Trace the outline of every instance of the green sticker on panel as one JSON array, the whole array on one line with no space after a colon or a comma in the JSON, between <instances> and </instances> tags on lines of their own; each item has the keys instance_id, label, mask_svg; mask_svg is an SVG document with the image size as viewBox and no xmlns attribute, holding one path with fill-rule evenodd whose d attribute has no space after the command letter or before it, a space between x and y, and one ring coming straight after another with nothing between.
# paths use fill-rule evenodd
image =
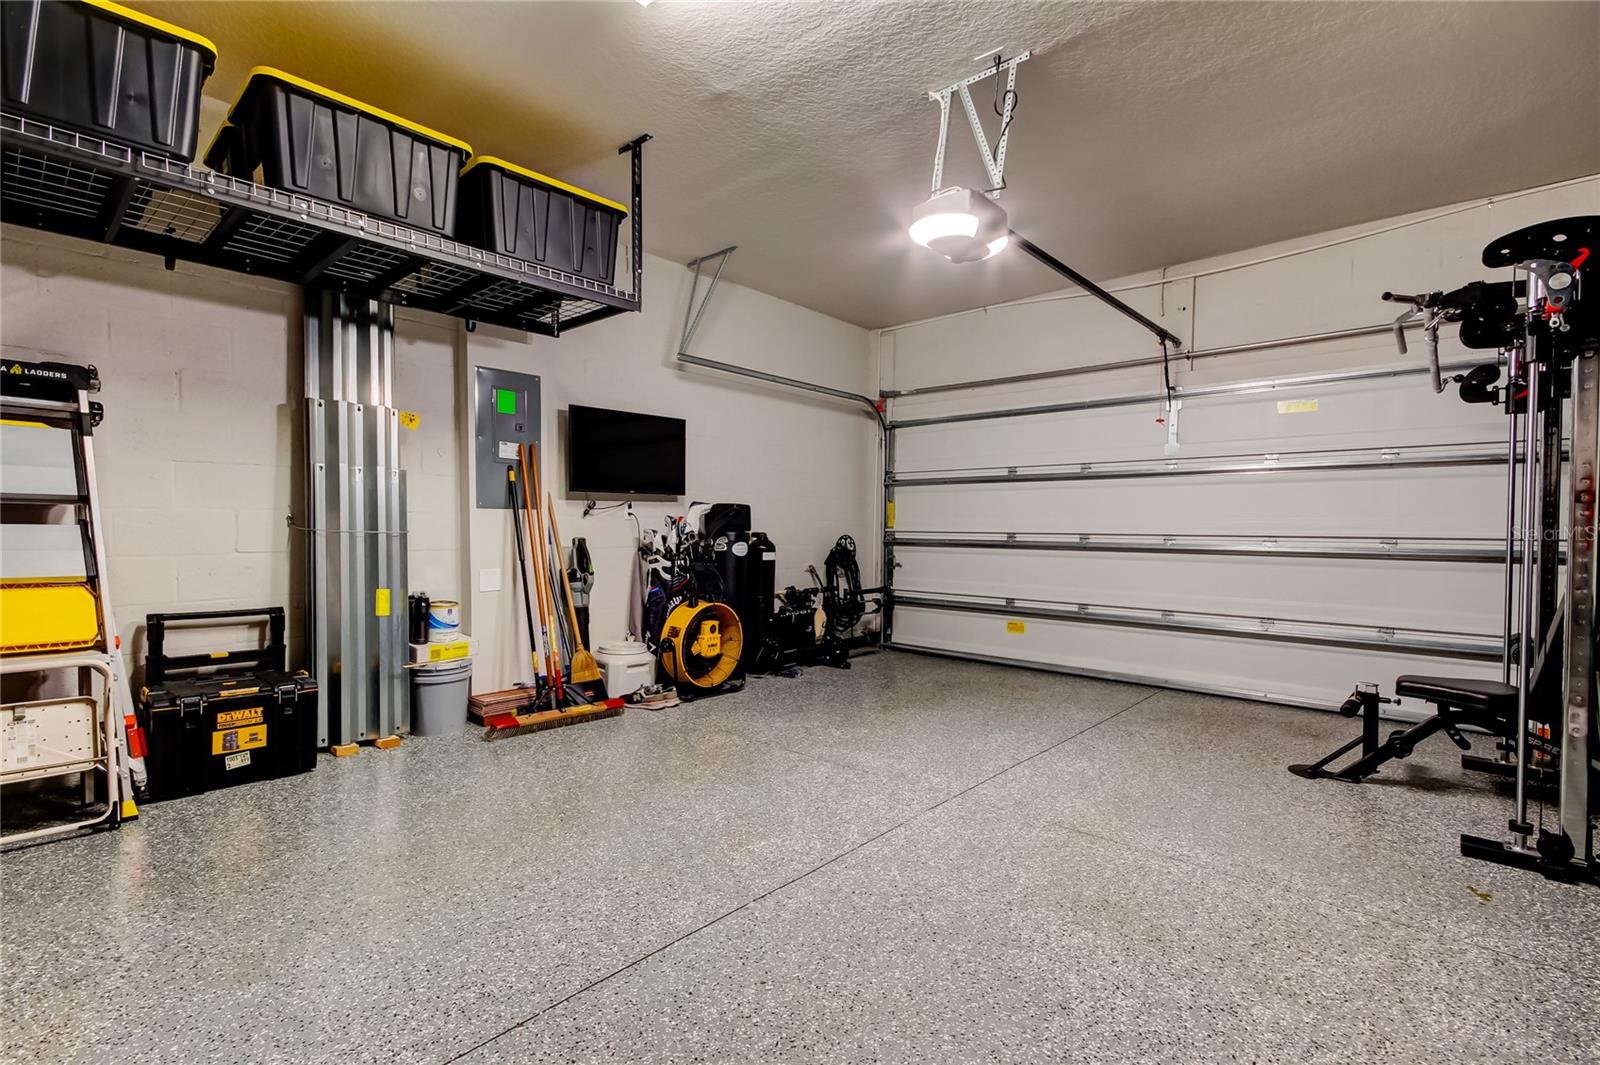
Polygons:
<instances>
[{"instance_id":1,"label":"green sticker on panel","mask_svg":"<svg viewBox=\"0 0 1600 1065\"><path fill-rule=\"evenodd\" d=\"M495 388L495 403L497 413L505 415L515 415L517 411L517 396L514 390Z\"/></svg>"}]
</instances>

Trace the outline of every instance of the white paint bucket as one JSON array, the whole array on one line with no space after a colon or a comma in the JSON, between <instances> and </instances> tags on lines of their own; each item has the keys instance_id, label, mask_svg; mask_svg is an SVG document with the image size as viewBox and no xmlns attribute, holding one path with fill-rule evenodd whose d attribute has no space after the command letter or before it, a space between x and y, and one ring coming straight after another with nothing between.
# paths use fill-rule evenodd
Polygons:
<instances>
[{"instance_id":1,"label":"white paint bucket","mask_svg":"<svg viewBox=\"0 0 1600 1065\"><path fill-rule=\"evenodd\" d=\"M460 623L460 605L457 601L443 600L431 600L429 607L428 634L430 643L443 643L455 641L459 637Z\"/></svg>"}]
</instances>

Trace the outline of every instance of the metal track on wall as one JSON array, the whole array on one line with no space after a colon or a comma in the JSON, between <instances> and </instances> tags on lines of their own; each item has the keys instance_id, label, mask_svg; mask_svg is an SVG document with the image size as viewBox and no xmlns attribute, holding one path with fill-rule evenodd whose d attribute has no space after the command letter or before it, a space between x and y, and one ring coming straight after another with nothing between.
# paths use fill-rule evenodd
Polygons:
<instances>
[{"instance_id":1,"label":"metal track on wall","mask_svg":"<svg viewBox=\"0 0 1600 1065\"><path fill-rule=\"evenodd\" d=\"M184 260L293 283L337 290L357 299L375 299L549 336L640 308L642 211L640 139L620 149L633 155L632 292L472 246L312 198L289 193L36 121L0 114L0 218L7 222L160 255L169 261Z\"/></svg>"},{"instance_id":2,"label":"metal track on wall","mask_svg":"<svg viewBox=\"0 0 1600 1065\"><path fill-rule=\"evenodd\" d=\"M738 246L730 246L689 261L686 265L693 269L691 288L685 311L685 317L676 358L682 364L713 370L845 401L865 408L875 417L881 429L887 428L879 402L866 395L691 354L688 349L720 281L724 268ZM714 262L715 266L703 295L699 294L702 274Z\"/></svg>"},{"instance_id":3,"label":"metal track on wall","mask_svg":"<svg viewBox=\"0 0 1600 1065\"><path fill-rule=\"evenodd\" d=\"M1377 324L1211 348L1185 350L1166 356L1138 357L995 377L921 386L904 389L884 389L882 395L891 398L904 398L1018 385L1085 375L1157 366L1166 361L1180 361L1191 367L1198 360L1264 351L1322 342L1394 334L1395 323ZM1403 329L1421 329L1421 321L1404 324ZM1427 373L1428 367L1417 367L1416 372Z\"/></svg>"},{"instance_id":4,"label":"metal track on wall","mask_svg":"<svg viewBox=\"0 0 1600 1065\"><path fill-rule=\"evenodd\" d=\"M307 571L311 622L307 640L312 669L322 691L319 745L345 744L397 734L410 728L410 703L404 667L409 656L405 619L408 587L406 481L399 463L398 412L393 405L393 306L324 292L307 294L305 356L308 530Z\"/></svg>"},{"instance_id":5,"label":"metal track on wall","mask_svg":"<svg viewBox=\"0 0 1600 1065\"><path fill-rule=\"evenodd\" d=\"M1427 374L1429 367L1404 365L1243 380L1212 385L1172 387L1169 398L1174 401L1247 395ZM893 420L889 425L890 429L901 430L969 422L1031 417L1109 409L1168 401L1168 392L1159 391L1012 408L989 409L936 416ZM1442 373L1466 372L1489 360L1448 362L1440 367Z\"/></svg>"}]
</instances>

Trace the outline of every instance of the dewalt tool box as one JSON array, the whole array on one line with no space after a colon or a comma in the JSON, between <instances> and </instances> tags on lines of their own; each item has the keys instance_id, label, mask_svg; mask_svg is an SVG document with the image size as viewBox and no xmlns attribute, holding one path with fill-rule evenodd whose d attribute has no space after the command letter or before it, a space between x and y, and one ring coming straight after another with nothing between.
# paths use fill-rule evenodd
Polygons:
<instances>
[{"instance_id":1,"label":"dewalt tool box","mask_svg":"<svg viewBox=\"0 0 1600 1065\"><path fill-rule=\"evenodd\" d=\"M147 617L148 656L138 712L146 737L150 799L160 800L309 771L316 765L317 686L308 675L285 671L284 610L276 607L256 610L152 614ZM266 622L267 634L261 648L176 656L165 653L171 626L232 626Z\"/></svg>"}]
</instances>

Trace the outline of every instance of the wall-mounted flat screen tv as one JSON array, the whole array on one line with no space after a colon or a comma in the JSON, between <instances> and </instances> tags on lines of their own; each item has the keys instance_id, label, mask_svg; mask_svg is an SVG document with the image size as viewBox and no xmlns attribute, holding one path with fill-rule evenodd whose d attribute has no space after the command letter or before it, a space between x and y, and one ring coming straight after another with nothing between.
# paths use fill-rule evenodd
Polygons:
<instances>
[{"instance_id":1,"label":"wall-mounted flat screen tv","mask_svg":"<svg viewBox=\"0 0 1600 1065\"><path fill-rule=\"evenodd\" d=\"M681 497L685 492L685 420L616 410L574 405L568 409L568 491L579 494L628 494Z\"/></svg>"}]
</instances>

